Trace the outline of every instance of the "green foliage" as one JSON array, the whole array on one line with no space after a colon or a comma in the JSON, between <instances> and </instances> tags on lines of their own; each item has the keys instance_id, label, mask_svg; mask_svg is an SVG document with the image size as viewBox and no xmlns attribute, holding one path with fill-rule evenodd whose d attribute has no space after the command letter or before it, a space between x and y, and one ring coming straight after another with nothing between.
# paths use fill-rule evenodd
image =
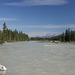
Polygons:
<instances>
[{"instance_id":1,"label":"green foliage","mask_svg":"<svg viewBox=\"0 0 75 75\"><path fill-rule=\"evenodd\" d=\"M63 31L61 38L61 42L62 40L64 43L65 39L65 35Z\"/></svg>"},{"instance_id":2,"label":"green foliage","mask_svg":"<svg viewBox=\"0 0 75 75\"><path fill-rule=\"evenodd\" d=\"M66 28L65 34L63 31L62 35L58 36L56 36L49 39L51 40L56 40L60 41L65 42L75 41L75 31L72 31L71 29L71 32L69 27L67 30Z\"/></svg>"},{"instance_id":3,"label":"green foliage","mask_svg":"<svg viewBox=\"0 0 75 75\"><path fill-rule=\"evenodd\" d=\"M70 41L71 39L70 28L68 28L68 31L66 28L65 37L65 41Z\"/></svg>"},{"instance_id":4,"label":"green foliage","mask_svg":"<svg viewBox=\"0 0 75 75\"><path fill-rule=\"evenodd\" d=\"M4 21L3 28L3 40L5 41L7 38L7 27L5 22Z\"/></svg>"},{"instance_id":5,"label":"green foliage","mask_svg":"<svg viewBox=\"0 0 75 75\"><path fill-rule=\"evenodd\" d=\"M49 40L49 38L45 38L37 37L33 37L29 39L35 41L37 41L35 40L42 41Z\"/></svg>"},{"instance_id":6,"label":"green foliage","mask_svg":"<svg viewBox=\"0 0 75 75\"><path fill-rule=\"evenodd\" d=\"M75 31L72 31L71 29L71 41L75 41Z\"/></svg>"},{"instance_id":7,"label":"green foliage","mask_svg":"<svg viewBox=\"0 0 75 75\"><path fill-rule=\"evenodd\" d=\"M3 26L3 31L0 30L0 43L4 42L5 41L11 42L12 41L29 41L29 39L28 35L22 32L23 31L19 32L15 29L14 31L13 31L7 28L6 23L4 23Z\"/></svg>"},{"instance_id":8,"label":"green foliage","mask_svg":"<svg viewBox=\"0 0 75 75\"><path fill-rule=\"evenodd\" d=\"M2 31L0 29L0 43L2 43Z\"/></svg>"},{"instance_id":9,"label":"green foliage","mask_svg":"<svg viewBox=\"0 0 75 75\"><path fill-rule=\"evenodd\" d=\"M61 36L59 35L60 36L51 37L50 40L55 41L61 41Z\"/></svg>"},{"instance_id":10,"label":"green foliage","mask_svg":"<svg viewBox=\"0 0 75 75\"><path fill-rule=\"evenodd\" d=\"M71 32L69 27L68 30L66 28L65 37L65 41L75 41L75 31L72 31L71 29Z\"/></svg>"},{"instance_id":11,"label":"green foliage","mask_svg":"<svg viewBox=\"0 0 75 75\"><path fill-rule=\"evenodd\" d=\"M0 43L2 43L6 41L10 42L13 41L29 41L29 38L27 34L26 34L21 31L18 32L16 29L13 31L7 28L6 23L4 23L3 26L3 31L0 30ZM63 31L62 35L57 36L49 38L46 38L34 37L30 39L31 40L36 41L34 40L39 40L42 41L40 40L46 41L44 40L52 41L50 40L55 41L59 41L66 42L71 41L75 41L75 31L72 31L71 29L71 32L69 27L67 30L66 28L65 34Z\"/></svg>"}]
</instances>

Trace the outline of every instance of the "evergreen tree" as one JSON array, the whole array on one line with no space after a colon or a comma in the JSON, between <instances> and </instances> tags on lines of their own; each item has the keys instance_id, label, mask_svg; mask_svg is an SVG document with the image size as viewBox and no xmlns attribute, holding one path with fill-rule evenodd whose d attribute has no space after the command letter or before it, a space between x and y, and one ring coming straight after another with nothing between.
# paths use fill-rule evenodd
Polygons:
<instances>
[{"instance_id":1,"label":"evergreen tree","mask_svg":"<svg viewBox=\"0 0 75 75\"><path fill-rule=\"evenodd\" d=\"M15 28L14 34L15 34L14 40L18 41L18 32Z\"/></svg>"},{"instance_id":2,"label":"evergreen tree","mask_svg":"<svg viewBox=\"0 0 75 75\"><path fill-rule=\"evenodd\" d=\"M75 31L72 31L71 29L71 41L75 41Z\"/></svg>"},{"instance_id":3,"label":"evergreen tree","mask_svg":"<svg viewBox=\"0 0 75 75\"><path fill-rule=\"evenodd\" d=\"M71 29L71 41L73 41L73 31Z\"/></svg>"},{"instance_id":4,"label":"evergreen tree","mask_svg":"<svg viewBox=\"0 0 75 75\"><path fill-rule=\"evenodd\" d=\"M70 28L68 28L68 41L72 40L71 39Z\"/></svg>"},{"instance_id":5,"label":"evergreen tree","mask_svg":"<svg viewBox=\"0 0 75 75\"><path fill-rule=\"evenodd\" d=\"M14 31L13 31L7 28L6 23L4 21L3 27L3 31L0 30L0 43L7 41L11 41L9 42L14 41L28 41L29 39L28 35L22 32L23 31L19 32L15 29Z\"/></svg>"},{"instance_id":6,"label":"evergreen tree","mask_svg":"<svg viewBox=\"0 0 75 75\"><path fill-rule=\"evenodd\" d=\"M11 30L9 28L8 33L8 40L11 41Z\"/></svg>"},{"instance_id":7,"label":"evergreen tree","mask_svg":"<svg viewBox=\"0 0 75 75\"><path fill-rule=\"evenodd\" d=\"M65 37L65 41L70 41L71 39L70 28L68 28L68 31L66 28Z\"/></svg>"},{"instance_id":8,"label":"evergreen tree","mask_svg":"<svg viewBox=\"0 0 75 75\"><path fill-rule=\"evenodd\" d=\"M62 42L66 41L65 40L65 36L63 31L62 36Z\"/></svg>"},{"instance_id":9,"label":"evergreen tree","mask_svg":"<svg viewBox=\"0 0 75 75\"><path fill-rule=\"evenodd\" d=\"M2 31L0 29L0 43L2 43Z\"/></svg>"},{"instance_id":10,"label":"evergreen tree","mask_svg":"<svg viewBox=\"0 0 75 75\"><path fill-rule=\"evenodd\" d=\"M65 41L68 41L68 30L66 28L65 37Z\"/></svg>"},{"instance_id":11,"label":"evergreen tree","mask_svg":"<svg viewBox=\"0 0 75 75\"><path fill-rule=\"evenodd\" d=\"M7 32L6 34L7 27L5 22L4 21L3 28L3 40L5 41L7 39L6 36Z\"/></svg>"}]
</instances>

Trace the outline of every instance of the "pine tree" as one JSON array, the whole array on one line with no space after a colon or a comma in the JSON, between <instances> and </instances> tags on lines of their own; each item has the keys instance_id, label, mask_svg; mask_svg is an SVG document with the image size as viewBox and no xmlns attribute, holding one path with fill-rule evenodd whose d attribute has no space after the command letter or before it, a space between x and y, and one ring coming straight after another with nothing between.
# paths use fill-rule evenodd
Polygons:
<instances>
[{"instance_id":1,"label":"pine tree","mask_svg":"<svg viewBox=\"0 0 75 75\"><path fill-rule=\"evenodd\" d=\"M62 36L62 42L66 41L65 40L65 36L63 31Z\"/></svg>"},{"instance_id":2,"label":"pine tree","mask_svg":"<svg viewBox=\"0 0 75 75\"><path fill-rule=\"evenodd\" d=\"M7 27L5 22L4 21L3 28L3 38L4 42L6 39L6 36L7 32L6 34Z\"/></svg>"},{"instance_id":3,"label":"pine tree","mask_svg":"<svg viewBox=\"0 0 75 75\"><path fill-rule=\"evenodd\" d=\"M2 43L2 31L0 29L0 43Z\"/></svg>"},{"instance_id":4,"label":"pine tree","mask_svg":"<svg viewBox=\"0 0 75 75\"><path fill-rule=\"evenodd\" d=\"M68 30L66 28L65 37L65 41L68 41Z\"/></svg>"},{"instance_id":5,"label":"pine tree","mask_svg":"<svg viewBox=\"0 0 75 75\"><path fill-rule=\"evenodd\" d=\"M71 39L70 28L68 28L68 38L67 36L68 39L66 40L70 41Z\"/></svg>"}]
</instances>

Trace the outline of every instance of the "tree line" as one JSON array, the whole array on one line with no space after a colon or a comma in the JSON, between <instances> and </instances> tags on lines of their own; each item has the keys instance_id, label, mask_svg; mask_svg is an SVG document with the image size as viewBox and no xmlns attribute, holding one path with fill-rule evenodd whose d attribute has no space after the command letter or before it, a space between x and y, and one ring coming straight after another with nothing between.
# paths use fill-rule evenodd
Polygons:
<instances>
[{"instance_id":1,"label":"tree line","mask_svg":"<svg viewBox=\"0 0 75 75\"><path fill-rule=\"evenodd\" d=\"M13 31L7 28L5 21L3 25L3 30L1 31L0 29L0 43L2 43L6 41L8 42L15 41L29 41L29 39L28 35L24 33L21 31L18 32L16 29Z\"/></svg>"},{"instance_id":2,"label":"tree line","mask_svg":"<svg viewBox=\"0 0 75 75\"><path fill-rule=\"evenodd\" d=\"M70 29L69 27L67 30L66 28L66 31L59 35L54 37L49 38L49 40L51 40L55 41L55 40L63 42L72 42L70 41L74 42L75 40L75 31L71 30Z\"/></svg>"},{"instance_id":3,"label":"tree line","mask_svg":"<svg viewBox=\"0 0 75 75\"><path fill-rule=\"evenodd\" d=\"M75 41L75 31L70 30L70 28L67 28L69 29L65 29L67 30L61 34L50 38L46 38L36 37L32 37L31 40L36 41L34 40L38 40L41 41L39 40L45 41L46 40L51 41L55 41L68 42Z\"/></svg>"},{"instance_id":4,"label":"tree line","mask_svg":"<svg viewBox=\"0 0 75 75\"><path fill-rule=\"evenodd\" d=\"M63 32L61 37L61 41L65 42L66 41L70 41L68 42L73 41L75 41L75 31L70 30L70 28L69 28L67 29L66 29L65 33Z\"/></svg>"}]
</instances>

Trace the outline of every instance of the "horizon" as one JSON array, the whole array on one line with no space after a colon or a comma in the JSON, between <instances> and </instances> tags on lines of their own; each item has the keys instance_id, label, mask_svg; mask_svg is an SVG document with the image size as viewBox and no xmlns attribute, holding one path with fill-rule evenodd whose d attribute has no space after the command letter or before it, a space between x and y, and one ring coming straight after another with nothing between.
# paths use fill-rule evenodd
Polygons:
<instances>
[{"instance_id":1,"label":"horizon","mask_svg":"<svg viewBox=\"0 0 75 75\"><path fill-rule=\"evenodd\" d=\"M45 1L39 0L14 0L8 1L10 0L1 0L0 3L0 10L1 8L0 15L0 29L2 29L3 24L5 21L8 28L9 29L13 30L17 29L18 31L22 31L27 34L28 34L29 37L44 36L47 34L54 35L52 34L58 35L64 32L65 32L66 29L69 28L72 30L75 30L75 1L73 0L43 0Z\"/></svg>"}]
</instances>

